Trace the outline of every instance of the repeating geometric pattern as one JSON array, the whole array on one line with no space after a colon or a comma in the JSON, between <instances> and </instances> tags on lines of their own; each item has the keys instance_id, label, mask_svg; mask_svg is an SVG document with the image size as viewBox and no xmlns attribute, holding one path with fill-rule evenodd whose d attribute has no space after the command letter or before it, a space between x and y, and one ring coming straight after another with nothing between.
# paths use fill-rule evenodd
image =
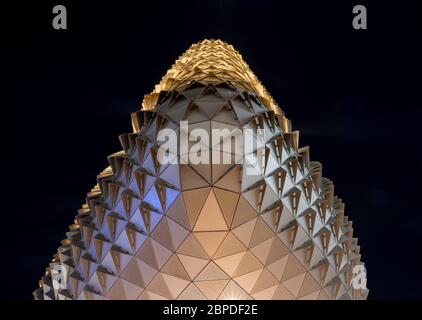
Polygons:
<instances>
[{"instance_id":1,"label":"repeating geometric pattern","mask_svg":"<svg viewBox=\"0 0 422 320\"><path fill-rule=\"evenodd\" d=\"M299 133L291 131L290 123L282 114L269 110L259 94L239 87L228 81L192 81L171 90L160 92L154 109L135 112L132 116L133 132L119 137L123 150L108 157L110 166L97 177L98 184L92 189L60 247L34 295L36 299L366 299L368 291L361 289L355 290L351 285L353 267L361 264L357 239L353 238L352 224L344 214L344 204L334 194L334 185L321 175L321 163L309 161L309 147L299 147ZM161 165L156 151L162 142L156 140L159 129L170 128L181 134L180 119L189 121L189 131L199 128L211 133L214 128L243 129L263 129L265 145L258 144L241 154L234 151L229 155L233 158L241 157L244 164L200 164L184 163ZM67 271L66 289L53 287L50 270L57 264ZM258 148L262 155L255 175L246 174L246 165ZM223 156L224 151L209 142L207 157ZM179 152L175 156L180 160L188 156Z\"/></svg>"},{"instance_id":2,"label":"repeating geometric pattern","mask_svg":"<svg viewBox=\"0 0 422 320\"><path fill-rule=\"evenodd\" d=\"M172 66L150 94L145 95L142 105L145 110L155 109L160 91L167 91L184 86L193 80L205 82L216 81L229 81L235 86L244 90L256 93L269 109L277 113L281 113L280 108L240 55L233 46L220 40L206 40L193 44Z\"/></svg>"}]
</instances>

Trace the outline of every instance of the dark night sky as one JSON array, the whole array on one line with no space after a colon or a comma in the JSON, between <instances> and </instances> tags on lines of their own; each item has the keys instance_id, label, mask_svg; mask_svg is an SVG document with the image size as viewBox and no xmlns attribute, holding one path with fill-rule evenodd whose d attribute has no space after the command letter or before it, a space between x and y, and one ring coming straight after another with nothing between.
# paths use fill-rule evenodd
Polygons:
<instances>
[{"instance_id":1,"label":"dark night sky","mask_svg":"<svg viewBox=\"0 0 422 320\"><path fill-rule=\"evenodd\" d=\"M354 222L354 227L368 271L368 285L371 299L421 298L421 232L422 220L421 199L422 163L419 150L422 109L421 86L421 12L414 1L382 1L377 4L365 1L303 2L234 0L230 1L162 1L114 2L109 4L84 1L36 2L18 5L19 20L10 23L8 30L23 32L12 40L13 91L15 95L13 110L13 138L3 175L3 180L12 192L3 211L3 230L7 238L2 256L4 271L2 298L31 299L31 293L72 221L86 194L95 183L95 177L107 164L106 156L120 149L117 135L131 130L129 114L138 108L144 94L149 93L179 55L193 43L206 38L219 38L234 45L301 133L301 144L311 146L311 159L323 162L323 174L333 180L338 194L346 203L346 213ZM352 27L352 7L357 4L368 4L368 30L355 31ZM61 3L68 7L68 30L56 31L51 26L53 5Z\"/></svg>"}]
</instances>

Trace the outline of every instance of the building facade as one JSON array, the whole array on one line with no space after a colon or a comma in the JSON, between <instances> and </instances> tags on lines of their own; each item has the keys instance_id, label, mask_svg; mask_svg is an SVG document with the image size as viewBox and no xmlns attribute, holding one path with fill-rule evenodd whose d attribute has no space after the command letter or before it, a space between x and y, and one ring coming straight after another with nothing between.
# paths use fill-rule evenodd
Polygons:
<instances>
[{"instance_id":1,"label":"building facade","mask_svg":"<svg viewBox=\"0 0 422 320\"><path fill-rule=\"evenodd\" d=\"M97 176L97 184L87 195L86 202L79 211L34 294L35 299L319 299L366 299L368 292L363 281L356 281L356 270L364 270L351 222L344 213L344 204L335 196L333 183L322 176L321 163L310 161L309 147L299 147L299 136L280 108L232 46L220 40L205 40L191 46L175 63L152 92L144 97L142 109L130 115L134 132L120 135L122 150L108 157L110 166ZM252 145L241 139L241 147L225 149L221 147L227 140L229 147L236 143L236 137L222 135L217 142L212 139L214 132L236 133L242 138L249 134ZM174 132L176 148L163 155L161 148L165 142L159 135L163 132ZM169 162L162 161L164 156L174 159ZM190 161L197 158L199 148L201 161Z\"/></svg>"}]
</instances>

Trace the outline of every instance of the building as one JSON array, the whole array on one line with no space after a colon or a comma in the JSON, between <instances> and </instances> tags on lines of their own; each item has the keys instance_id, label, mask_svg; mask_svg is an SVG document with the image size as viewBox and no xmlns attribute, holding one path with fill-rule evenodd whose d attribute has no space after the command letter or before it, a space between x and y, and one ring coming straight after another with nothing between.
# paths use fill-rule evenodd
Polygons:
<instances>
[{"instance_id":1,"label":"building","mask_svg":"<svg viewBox=\"0 0 422 320\"><path fill-rule=\"evenodd\" d=\"M321 164L309 160L309 147L299 147L299 133L292 130L291 123L236 50L230 45L220 40L205 40L191 46L175 63L151 93L145 96L141 110L131 114L133 132L119 137L123 150L107 157L111 165L97 176L97 185L88 193L86 202L81 208L34 294L35 299L366 299L369 290L353 277L356 270L363 270L357 240L353 236L352 224L344 214L344 204L335 196L332 181L322 177ZM229 151L221 147L227 138L232 146L233 136L223 137L219 141L196 139L187 140L187 149L176 148L175 163L163 163L158 136L162 129L172 130L177 136L176 144L183 144L182 134L190 137L195 132L205 132L211 138L214 130L227 129L231 132L251 132L252 145ZM201 156L208 161L196 163L190 161L202 142ZM215 162L215 158L225 155L230 161ZM181 121L187 121L190 126L184 127Z\"/></svg>"}]
</instances>

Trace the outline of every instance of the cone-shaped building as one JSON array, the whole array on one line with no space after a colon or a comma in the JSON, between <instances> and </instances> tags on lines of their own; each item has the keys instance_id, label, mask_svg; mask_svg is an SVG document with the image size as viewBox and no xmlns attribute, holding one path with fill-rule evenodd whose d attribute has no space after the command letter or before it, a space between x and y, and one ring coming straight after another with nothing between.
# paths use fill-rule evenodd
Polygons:
<instances>
[{"instance_id":1,"label":"cone-shaped building","mask_svg":"<svg viewBox=\"0 0 422 320\"><path fill-rule=\"evenodd\" d=\"M352 285L353 268L361 265L358 242L353 236L352 224L344 214L344 204L334 194L334 184L321 176L321 163L309 161L309 147L299 147L299 133L291 130L291 124L236 50L221 40L204 40L188 49L176 62L151 93L145 96L142 110L132 113L133 132L119 137L123 150L108 157L110 166L97 176L97 185L88 193L86 202L81 208L34 294L36 299L366 299L367 290ZM252 146L242 145L241 152L219 148L224 140L189 139L187 149L177 148L177 152L169 152L177 161L163 163L159 150L163 143L159 136L163 129L172 129L182 146L182 135L189 137L196 132L214 133L226 129L230 132L251 132ZM198 143L202 143L201 156L202 162L190 161ZM231 161L214 161L220 156ZM263 143L258 142L258 129Z\"/></svg>"}]
</instances>

